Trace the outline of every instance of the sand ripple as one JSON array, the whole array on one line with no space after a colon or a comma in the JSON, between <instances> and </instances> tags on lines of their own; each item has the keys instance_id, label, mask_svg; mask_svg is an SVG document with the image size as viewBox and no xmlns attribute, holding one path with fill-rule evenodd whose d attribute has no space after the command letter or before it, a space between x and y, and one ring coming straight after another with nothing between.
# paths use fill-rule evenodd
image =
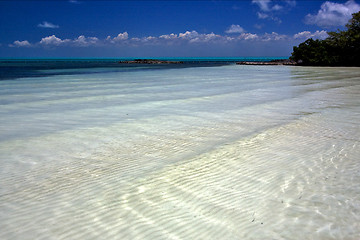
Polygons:
<instances>
[{"instance_id":1,"label":"sand ripple","mask_svg":"<svg viewBox=\"0 0 360 240\"><path fill-rule=\"evenodd\" d=\"M78 125L44 134L26 135L22 139L13 135L13 139L0 143L0 155L3 159L0 194L0 239L356 239L360 238L360 191L358 187L360 180L360 139L360 106L358 98L359 88L357 75L344 67L337 71L331 69L293 68L292 73L276 73L278 68L270 67L266 71L262 68L252 67L260 84L239 93L225 91L220 94L207 92L204 96L195 96L186 91L187 84L182 85L184 97L179 99L158 100L156 104L141 103L133 105L132 113L141 112L145 104L153 114L116 121L110 115L106 125ZM274 85L280 81L283 87L258 89L268 74L274 75ZM219 73L219 79L213 76L207 80L215 84L224 80ZM114 116L124 110L104 106L113 110ZM224 67L225 71L236 71L236 67ZM10 107L18 108L22 104L16 103ZM252 104L247 101L259 96ZM229 105L217 109L228 101ZM275 96L281 93L286 93L280 97Z\"/></svg>"}]
</instances>

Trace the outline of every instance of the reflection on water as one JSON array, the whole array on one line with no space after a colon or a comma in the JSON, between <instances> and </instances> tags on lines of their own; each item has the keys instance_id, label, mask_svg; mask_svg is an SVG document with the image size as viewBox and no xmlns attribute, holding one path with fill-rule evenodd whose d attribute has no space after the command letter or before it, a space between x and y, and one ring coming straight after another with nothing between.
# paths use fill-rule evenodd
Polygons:
<instances>
[{"instance_id":1,"label":"reflection on water","mask_svg":"<svg viewBox=\"0 0 360 240\"><path fill-rule=\"evenodd\" d=\"M111 72L83 75L66 75L0 82L0 165L0 239L7 239L112 239L356 239L360 237L360 190L357 186L360 181L359 143L360 135L360 68L315 68L267 66L224 66L207 68L167 69L155 71Z\"/></svg>"}]
</instances>

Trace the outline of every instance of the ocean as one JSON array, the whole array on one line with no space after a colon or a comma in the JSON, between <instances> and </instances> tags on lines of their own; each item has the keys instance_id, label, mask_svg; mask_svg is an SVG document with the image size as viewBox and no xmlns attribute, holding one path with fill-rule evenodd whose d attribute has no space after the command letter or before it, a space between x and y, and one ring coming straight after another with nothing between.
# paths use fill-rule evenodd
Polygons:
<instances>
[{"instance_id":1,"label":"ocean","mask_svg":"<svg viewBox=\"0 0 360 240\"><path fill-rule=\"evenodd\" d=\"M66 59L26 60L0 60L0 239L360 239L360 68L279 66L246 66L233 64L239 59L188 59L184 65L120 65L117 59Z\"/></svg>"}]
</instances>

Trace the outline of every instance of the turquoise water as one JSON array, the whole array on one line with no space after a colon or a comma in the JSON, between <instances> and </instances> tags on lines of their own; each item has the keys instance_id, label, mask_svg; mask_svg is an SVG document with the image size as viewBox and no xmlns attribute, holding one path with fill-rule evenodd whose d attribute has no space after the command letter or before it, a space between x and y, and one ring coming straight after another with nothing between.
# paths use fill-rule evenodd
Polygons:
<instances>
[{"instance_id":1,"label":"turquoise water","mask_svg":"<svg viewBox=\"0 0 360 240\"><path fill-rule=\"evenodd\" d=\"M285 56L281 56L279 57L189 57L185 58L173 57L154 57L156 58L150 57L128 58L26 58L22 59L14 58L0 58L0 61L83 61L92 62L96 61L105 62L109 62L125 60L140 59L148 59L169 60L173 60L175 59L181 61L243 61L247 60L252 61L263 61L277 59L286 59L289 57Z\"/></svg>"},{"instance_id":2,"label":"turquoise water","mask_svg":"<svg viewBox=\"0 0 360 240\"><path fill-rule=\"evenodd\" d=\"M185 63L178 65L147 65L119 64L119 61L134 60L134 58L73 58L69 59L65 58L51 59L42 58L24 59L0 59L0 80L13 79L19 78L48 76L57 75L82 74L100 72L107 72L111 71L115 72L132 71L162 69L196 67L207 66L215 66L233 64L240 61L268 61L276 59L286 59L286 57L257 57L237 58L232 58L154 58L152 59L179 61L183 61Z\"/></svg>"},{"instance_id":3,"label":"turquoise water","mask_svg":"<svg viewBox=\"0 0 360 240\"><path fill-rule=\"evenodd\" d=\"M193 65L185 67L124 67L120 70L109 66L40 68L35 71L47 74L0 80L0 239L358 239L360 235L359 145L360 133L360 68L322 68L279 66L243 66L231 64L209 65Z\"/></svg>"}]
</instances>

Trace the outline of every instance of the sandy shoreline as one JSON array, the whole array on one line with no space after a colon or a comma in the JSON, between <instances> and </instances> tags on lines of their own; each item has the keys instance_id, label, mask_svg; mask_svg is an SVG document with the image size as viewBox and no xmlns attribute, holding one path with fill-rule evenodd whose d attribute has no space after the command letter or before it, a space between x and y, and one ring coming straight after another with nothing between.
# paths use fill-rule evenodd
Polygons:
<instances>
[{"instance_id":1,"label":"sandy shoreline","mask_svg":"<svg viewBox=\"0 0 360 240\"><path fill-rule=\"evenodd\" d=\"M0 239L85 239L325 239L356 239L360 237L359 160L360 120L358 70L349 68L265 67L228 65L220 67L173 69L145 72L132 72L62 76L5 82L0 82L8 103L3 109L1 128L3 136L0 143L1 170L0 207Z\"/></svg>"},{"instance_id":2,"label":"sandy shoreline","mask_svg":"<svg viewBox=\"0 0 360 240\"><path fill-rule=\"evenodd\" d=\"M238 62L235 64L240 65L289 65L293 66L297 65L296 62L286 59L284 60L279 60L261 61L246 61Z\"/></svg>"}]
</instances>

